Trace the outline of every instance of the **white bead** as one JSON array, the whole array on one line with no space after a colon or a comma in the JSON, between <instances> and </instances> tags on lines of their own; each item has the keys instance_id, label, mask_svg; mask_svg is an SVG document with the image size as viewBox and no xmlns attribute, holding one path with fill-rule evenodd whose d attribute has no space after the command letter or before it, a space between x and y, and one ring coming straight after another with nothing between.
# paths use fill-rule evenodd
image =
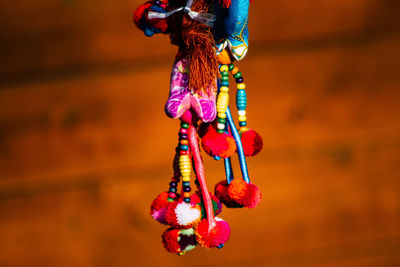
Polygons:
<instances>
[{"instance_id":1,"label":"white bead","mask_svg":"<svg viewBox=\"0 0 400 267\"><path fill-rule=\"evenodd\" d=\"M225 124L219 123L217 124L217 128L221 130L225 129Z\"/></svg>"},{"instance_id":2,"label":"white bead","mask_svg":"<svg viewBox=\"0 0 400 267\"><path fill-rule=\"evenodd\" d=\"M239 116L245 116L246 115L246 111L244 110L239 110L238 113Z\"/></svg>"}]
</instances>

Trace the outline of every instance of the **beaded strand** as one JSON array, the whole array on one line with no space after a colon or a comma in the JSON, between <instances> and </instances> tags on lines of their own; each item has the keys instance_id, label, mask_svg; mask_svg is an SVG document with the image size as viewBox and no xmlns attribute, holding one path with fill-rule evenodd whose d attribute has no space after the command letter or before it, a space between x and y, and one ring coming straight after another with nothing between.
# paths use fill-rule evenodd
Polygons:
<instances>
[{"instance_id":1,"label":"beaded strand","mask_svg":"<svg viewBox=\"0 0 400 267\"><path fill-rule=\"evenodd\" d=\"M221 65L219 69L220 70L221 78L221 87L218 89L220 90L217 99L217 104L216 102L218 117L217 132L220 133L224 133L225 131L226 119L226 111L228 107L229 103L229 73L228 71L229 69L227 65Z\"/></svg>"},{"instance_id":2,"label":"beaded strand","mask_svg":"<svg viewBox=\"0 0 400 267\"><path fill-rule=\"evenodd\" d=\"M237 86L236 100L236 104L238 112L239 128L240 133L246 132L248 130L247 125L246 106L247 108L247 98L246 89L245 91L246 86L244 83L244 78L243 78L241 73L238 68L232 64L229 65L229 70L235 79Z\"/></svg>"},{"instance_id":3,"label":"beaded strand","mask_svg":"<svg viewBox=\"0 0 400 267\"><path fill-rule=\"evenodd\" d=\"M190 197L191 195L190 179L191 171L191 161L189 153L189 147L188 132L189 124L181 121L181 127L179 135L179 168L182 178L182 193L184 202L190 203L191 199Z\"/></svg>"}]
</instances>

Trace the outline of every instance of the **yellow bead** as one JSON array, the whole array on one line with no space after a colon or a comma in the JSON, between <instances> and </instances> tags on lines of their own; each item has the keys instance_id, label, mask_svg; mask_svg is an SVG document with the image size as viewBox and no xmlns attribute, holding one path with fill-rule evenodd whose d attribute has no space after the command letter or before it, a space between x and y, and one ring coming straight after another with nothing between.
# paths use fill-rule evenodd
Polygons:
<instances>
[{"instance_id":1,"label":"yellow bead","mask_svg":"<svg viewBox=\"0 0 400 267\"><path fill-rule=\"evenodd\" d=\"M232 70L231 73L234 75L240 70L235 66Z\"/></svg>"},{"instance_id":2,"label":"yellow bead","mask_svg":"<svg viewBox=\"0 0 400 267\"><path fill-rule=\"evenodd\" d=\"M220 92L217 99L217 112L220 113L225 113L227 109L229 102L229 94L225 92Z\"/></svg>"},{"instance_id":3,"label":"yellow bead","mask_svg":"<svg viewBox=\"0 0 400 267\"><path fill-rule=\"evenodd\" d=\"M228 71L228 66L226 65L221 65L220 70L221 72Z\"/></svg>"},{"instance_id":4,"label":"yellow bead","mask_svg":"<svg viewBox=\"0 0 400 267\"><path fill-rule=\"evenodd\" d=\"M241 132L245 132L249 129L246 127L240 127L239 131Z\"/></svg>"},{"instance_id":5,"label":"yellow bead","mask_svg":"<svg viewBox=\"0 0 400 267\"><path fill-rule=\"evenodd\" d=\"M247 86L243 83L239 83L238 85L237 83L237 89L245 89L246 87Z\"/></svg>"},{"instance_id":6,"label":"yellow bead","mask_svg":"<svg viewBox=\"0 0 400 267\"><path fill-rule=\"evenodd\" d=\"M190 159L188 155L180 155L179 160L181 162L190 162Z\"/></svg>"},{"instance_id":7,"label":"yellow bead","mask_svg":"<svg viewBox=\"0 0 400 267\"><path fill-rule=\"evenodd\" d=\"M218 117L221 118L226 118L226 113L218 113Z\"/></svg>"},{"instance_id":8,"label":"yellow bead","mask_svg":"<svg viewBox=\"0 0 400 267\"><path fill-rule=\"evenodd\" d=\"M239 116L238 119L240 121L246 121L247 120L247 116Z\"/></svg>"},{"instance_id":9,"label":"yellow bead","mask_svg":"<svg viewBox=\"0 0 400 267\"><path fill-rule=\"evenodd\" d=\"M221 88L220 86L220 91L223 92L228 92L229 90L230 89L226 86L222 86Z\"/></svg>"},{"instance_id":10,"label":"yellow bead","mask_svg":"<svg viewBox=\"0 0 400 267\"><path fill-rule=\"evenodd\" d=\"M183 145L188 145L189 144L188 140L184 139L179 142Z\"/></svg>"},{"instance_id":11,"label":"yellow bead","mask_svg":"<svg viewBox=\"0 0 400 267\"><path fill-rule=\"evenodd\" d=\"M190 180L190 176L182 176L182 181L186 182L190 182L191 178Z\"/></svg>"}]
</instances>

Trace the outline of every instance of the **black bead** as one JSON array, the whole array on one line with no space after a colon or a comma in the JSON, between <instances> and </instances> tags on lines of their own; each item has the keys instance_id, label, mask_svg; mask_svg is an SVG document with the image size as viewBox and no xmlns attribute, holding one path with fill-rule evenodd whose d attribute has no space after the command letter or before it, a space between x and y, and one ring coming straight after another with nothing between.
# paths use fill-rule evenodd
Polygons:
<instances>
[{"instance_id":1,"label":"black bead","mask_svg":"<svg viewBox=\"0 0 400 267\"><path fill-rule=\"evenodd\" d=\"M171 187L177 187L177 183L175 182L170 182L169 185Z\"/></svg>"},{"instance_id":2,"label":"black bead","mask_svg":"<svg viewBox=\"0 0 400 267\"><path fill-rule=\"evenodd\" d=\"M238 78L236 79L236 83L243 83L244 80L243 77Z\"/></svg>"},{"instance_id":3,"label":"black bead","mask_svg":"<svg viewBox=\"0 0 400 267\"><path fill-rule=\"evenodd\" d=\"M191 192L191 187L183 187L183 191L186 192Z\"/></svg>"},{"instance_id":4,"label":"black bead","mask_svg":"<svg viewBox=\"0 0 400 267\"><path fill-rule=\"evenodd\" d=\"M180 139L188 139L188 135L186 134L184 134L180 133L179 135Z\"/></svg>"},{"instance_id":5,"label":"black bead","mask_svg":"<svg viewBox=\"0 0 400 267\"><path fill-rule=\"evenodd\" d=\"M163 3L161 1L157 0L154 1L155 5L159 6Z\"/></svg>"},{"instance_id":6,"label":"black bead","mask_svg":"<svg viewBox=\"0 0 400 267\"><path fill-rule=\"evenodd\" d=\"M196 178L195 183L197 186L200 186L200 183Z\"/></svg>"}]
</instances>

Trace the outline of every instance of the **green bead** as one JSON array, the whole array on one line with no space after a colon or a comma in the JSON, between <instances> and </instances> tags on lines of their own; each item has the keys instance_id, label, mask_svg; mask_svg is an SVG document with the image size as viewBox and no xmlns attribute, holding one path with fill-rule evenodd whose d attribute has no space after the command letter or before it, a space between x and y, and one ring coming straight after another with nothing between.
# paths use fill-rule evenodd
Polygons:
<instances>
[{"instance_id":1,"label":"green bead","mask_svg":"<svg viewBox=\"0 0 400 267\"><path fill-rule=\"evenodd\" d=\"M224 130L220 129L217 129L217 132L220 133L224 133Z\"/></svg>"},{"instance_id":2,"label":"green bead","mask_svg":"<svg viewBox=\"0 0 400 267\"><path fill-rule=\"evenodd\" d=\"M218 118L218 122L224 124L226 123L226 119L224 118Z\"/></svg>"},{"instance_id":3,"label":"green bead","mask_svg":"<svg viewBox=\"0 0 400 267\"><path fill-rule=\"evenodd\" d=\"M234 69L234 65L232 64L231 63L228 67L229 71L232 71Z\"/></svg>"},{"instance_id":4,"label":"green bead","mask_svg":"<svg viewBox=\"0 0 400 267\"><path fill-rule=\"evenodd\" d=\"M221 79L221 81L229 81L229 76L222 76Z\"/></svg>"},{"instance_id":5,"label":"green bead","mask_svg":"<svg viewBox=\"0 0 400 267\"><path fill-rule=\"evenodd\" d=\"M225 76L229 76L229 72L227 71L223 71L219 73L221 73L221 75Z\"/></svg>"},{"instance_id":6,"label":"green bead","mask_svg":"<svg viewBox=\"0 0 400 267\"><path fill-rule=\"evenodd\" d=\"M242 77L242 75L240 71L238 72L234 75L235 80L236 79Z\"/></svg>"},{"instance_id":7,"label":"green bead","mask_svg":"<svg viewBox=\"0 0 400 267\"><path fill-rule=\"evenodd\" d=\"M189 128L189 124L187 123L182 122L181 125L182 128L188 129Z\"/></svg>"}]
</instances>

